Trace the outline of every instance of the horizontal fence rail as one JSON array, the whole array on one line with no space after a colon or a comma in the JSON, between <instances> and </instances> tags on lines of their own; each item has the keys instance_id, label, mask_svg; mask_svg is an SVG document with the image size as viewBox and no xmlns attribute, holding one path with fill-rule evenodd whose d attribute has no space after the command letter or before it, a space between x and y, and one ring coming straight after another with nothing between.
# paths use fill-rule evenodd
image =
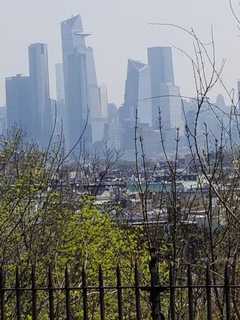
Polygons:
<instances>
[{"instance_id":1,"label":"horizontal fence rail","mask_svg":"<svg viewBox=\"0 0 240 320\"><path fill-rule=\"evenodd\" d=\"M205 319L209 320L220 319L240 319L240 313L238 309L238 301L240 301L240 285L230 283L230 276L228 267L226 267L223 277L223 283L218 283L214 280L209 266L207 264L203 278L205 283L195 283L196 273L192 271L191 266L187 266L185 279L176 279L176 272L172 266L169 267L169 273L168 282L157 286L141 284L140 273L136 264L133 277L133 284L123 284L122 271L118 265L115 272L115 283L109 286L105 282L104 269L100 266L98 272L98 279L94 286L89 284L86 270L82 268L78 286L71 286L72 279L67 267L65 271L61 287L55 285L54 272L50 266L46 275L46 286L38 286L36 268L32 267L29 278L30 286L22 286L22 275L17 267L15 271L14 285L9 286L7 274L4 270L0 270L0 320L11 319L27 319L31 320L42 319L64 319L68 320L79 319L88 320L93 319L108 320L112 311L112 319L160 320L169 319L173 320L180 319ZM155 319L151 312L154 299L150 299L155 292L160 293L159 310L159 318ZM109 303L109 293L111 298Z\"/></svg>"}]
</instances>

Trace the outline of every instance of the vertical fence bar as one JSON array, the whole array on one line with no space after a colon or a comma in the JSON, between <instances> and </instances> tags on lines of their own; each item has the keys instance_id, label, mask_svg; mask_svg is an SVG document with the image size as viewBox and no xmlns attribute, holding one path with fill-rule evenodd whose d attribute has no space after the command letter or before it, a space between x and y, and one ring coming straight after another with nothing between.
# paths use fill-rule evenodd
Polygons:
<instances>
[{"instance_id":1,"label":"vertical fence bar","mask_svg":"<svg viewBox=\"0 0 240 320\"><path fill-rule=\"evenodd\" d=\"M231 308L230 293L229 276L229 271L228 266L227 264L225 268L224 279L224 287L225 307L224 309L225 315L224 319L226 320L230 320L231 318Z\"/></svg>"},{"instance_id":2,"label":"vertical fence bar","mask_svg":"<svg viewBox=\"0 0 240 320\"><path fill-rule=\"evenodd\" d=\"M100 310L100 318L101 320L105 320L105 310L104 293L104 286L103 273L102 268L103 267L99 266L99 294Z\"/></svg>"},{"instance_id":3,"label":"vertical fence bar","mask_svg":"<svg viewBox=\"0 0 240 320\"><path fill-rule=\"evenodd\" d=\"M193 295L192 278L192 272L191 267L192 266L188 265L187 272L187 276L188 296L188 305L189 313L188 311L189 320L193 320L194 318L194 310L193 306L194 302L193 299Z\"/></svg>"},{"instance_id":4,"label":"vertical fence bar","mask_svg":"<svg viewBox=\"0 0 240 320\"><path fill-rule=\"evenodd\" d=\"M71 299L70 296L70 285L68 269L66 266L65 273L65 297L66 313L66 320L71 320L71 316L70 299Z\"/></svg>"},{"instance_id":5,"label":"vertical fence bar","mask_svg":"<svg viewBox=\"0 0 240 320\"><path fill-rule=\"evenodd\" d=\"M123 320L123 303L122 292L122 288L121 273L119 265L118 266L116 271L117 279L117 292L118 308L118 320Z\"/></svg>"},{"instance_id":6,"label":"vertical fence bar","mask_svg":"<svg viewBox=\"0 0 240 320\"><path fill-rule=\"evenodd\" d=\"M49 307L49 318L50 320L54 320L54 292L52 275L52 271L51 266L49 266L48 271L48 291Z\"/></svg>"},{"instance_id":7,"label":"vertical fence bar","mask_svg":"<svg viewBox=\"0 0 240 320\"><path fill-rule=\"evenodd\" d=\"M87 281L85 269L83 266L82 273L82 283L83 299L83 318L84 320L88 320L88 304L87 287Z\"/></svg>"},{"instance_id":8,"label":"vertical fence bar","mask_svg":"<svg viewBox=\"0 0 240 320\"><path fill-rule=\"evenodd\" d=\"M175 270L173 265L171 263L170 265L169 272L170 290L170 318L171 320L175 320L176 317L174 316L176 315L175 312Z\"/></svg>"},{"instance_id":9,"label":"vertical fence bar","mask_svg":"<svg viewBox=\"0 0 240 320\"><path fill-rule=\"evenodd\" d=\"M32 266L31 279L31 286L32 286L31 290L32 306L32 320L37 320L37 299L36 282L36 277L35 266Z\"/></svg>"},{"instance_id":10,"label":"vertical fence bar","mask_svg":"<svg viewBox=\"0 0 240 320\"><path fill-rule=\"evenodd\" d=\"M136 309L136 320L141 320L141 309L140 292L140 287L139 274L137 262L136 261L135 268L135 293Z\"/></svg>"},{"instance_id":11,"label":"vertical fence bar","mask_svg":"<svg viewBox=\"0 0 240 320\"><path fill-rule=\"evenodd\" d=\"M211 278L209 264L207 264L206 271L206 292L207 308L207 320L212 320L212 305L211 288Z\"/></svg>"},{"instance_id":12,"label":"vertical fence bar","mask_svg":"<svg viewBox=\"0 0 240 320\"><path fill-rule=\"evenodd\" d=\"M1 267L0 274L0 306L1 318L0 318L1 320L5 320L5 294L4 285L5 287L4 272L2 268Z\"/></svg>"},{"instance_id":13,"label":"vertical fence bar","mask_svg":"<svg viewBox=\"0 0 240 320\"><path fill-rule=\"evenodd\" d=\"M21 319L21 312L20 307L21 309L20 300L20 283L19 272L18 267L16 267L15 284L16 301L16 319L19 320Z\"/></svg>"}]
</instances>

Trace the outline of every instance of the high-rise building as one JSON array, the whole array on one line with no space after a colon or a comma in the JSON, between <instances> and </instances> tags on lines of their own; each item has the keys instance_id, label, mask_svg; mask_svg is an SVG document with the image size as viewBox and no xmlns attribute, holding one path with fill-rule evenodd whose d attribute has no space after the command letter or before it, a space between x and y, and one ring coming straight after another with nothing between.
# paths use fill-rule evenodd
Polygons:
<instances>
[{"instance_id":1,"label":"high-rise building","mask_svg":"<svg viewBox=\"0 0 240 320\"><path fill-rule=\"evenodd\" d=\"M42 146L46 146L48 142L51 132L51 105L49 89L49 81L48 58L48 52L46 44L36 43L29 46L29 68L31 85L32 89L33 113L33 121L35 128L35 135Z\"/></svg>"},{"instance_id":2,"label":"high-rise building","mask_svg":"<svg viewBox=\"0 0 240 320\"><path fill-rule=\"evenodd\" d=\"M6 78L6 95L7 117L7 125L9 130L12 130L13 128L20 129L30 140L33 136L34 125L32 121L33 109L31 89L31 82L29 77L18 75L13 77Z\"/></svg>"},{"instance_id":3,"label":"high-rise building","mask_svg":"<svg viewBox=\"0 0 240 320\"><path fill-rule=\"evenodd\" d=\"M88 105L91 117L91 119L102 116L101 111L100 99L99 95L99 91L96 72L93 50L91 47L88 47L86 56L87 60L87 71L88 91Z\"/></svg>"},{"instance_id":4,"label":"high-rise building","mask_svg":"<svg viewBox=\"0 0 240 320\"><path fill-rule=\"evenodd\" d=\"M154 122L155 123L154 127L158 129L160 125L166 130L179 128L181 136L184 132L183 110L182 102L180 92L180 88L176 86L169 83L163 83L159 85L160 91L159 90L161 96L157 99L159 103L159 109L155 111L156 118ZM160 109L160 114L158 113Z\"/></svg>"},{"instance_id":5,"label":"high-rise building","mask_svg":"<svg viewBox=\"0 0 240 320\"><path fill-rule=\"evenodd\" d=\"M7 132L7 113L6 113L7 111L6 106L2 106L1 108L0 106L0 135L5 135Z\"/></svg>"},{"instance_id":6,"label":"high-rise building","mask_svg":"<svg viewBox=\"0 0 240 320\"><path fill-rule=\"evenodd\" d=\"M108 101L107 90L106 86L103 85L98 88L98 92L96 96L95 91L96 90L92 91L92 99L93 97L97 97L96 102L97 109L93 106L91 113L92 134L92 143L101 142L104 140L105 130L106 125L108 121Z\"/></svg>"},{"instance_id":7,"label":"high-rise building","mask_svg":"<svg viewBox=\"0 0 240 320\"><path fill-rule=\"evenodd\" d=\"M151 95L150 72L148 65L134 60L128 60L128 66L127 77L125 89L125 99L124 106L126 114L129 120L135 123L136 114L136 110L138 110L138 120L140 123L144 123L152 125L152 114L151 101L150 99Z\"/></svg>"},{"instance_id":8,"label":"high-rise building","mask_svg":"<svg viewBox=\"0 0 240 320\"><path fill-rule=\"evenodd\" d=\"M184 123L182 115L182 109L180 92L179 88L175 84L173 64L172 51L171 47L153 47L148 49L148 63L150 68L151 86L152 114L153 128L159 129L160 121L164 124L165 129L170 130L170 129L179 128L181 133L185 132L184 131Z\"/></svg>"},{"instance_id":9,"label":"high-rise building","mask_svg":"<svg viewBox=\"0 0 240 320\"><path fill-rule=\"evenodd\" d=\"M56 97L58 102L63 101L65 100L64 83L63 65L62 63L59 63L55 65L56 84Z\"/></svg>"},{"instance_id":10,"label":"high-rise building","mask_svg":"<svg viewBox=\"0 0 240 320\"><path fill-rule=\"evenodd\" d=\"M85 39L88 35L83 32L81 17L78 15L66 20L61 23L62 37L63 61L64 78L66 118L65 125L67 141L67 146L70 150L79 141L80 148L85 148L89 149L91 144L91 111L94 113L93 109L96 105L94 100L98 100L95 95L98 95L96 80L95 68L92 49L87 47Z\"/></svg>"},{"instance_id":11,"label":"high-rise building","mask_svg":"<svg viewBox=\"0 0 240 320\"><path fill-rule=\"evenodd\" d=\"M53 119L57 124L57 134L62 134L63 129L63 125L65 117L65 99L64 84L63 65L64 64L59 63L55 65L56 85L56 101L54 105L52 102L52 104L54 111L54 115Z\"/></svg>"},{"instance_id":12,"label":"high-rise building","mask_svg":"<svg viewBox=\"0 0 240 320\"><path fill-rule=\"evenodd\" d=\"M107 118L108 116L108 93L107 88L104 84L99 87L99 91L100 107L100 116L104 118Z\"/></svg>"},{"instance_id":13,"label":"high-rise building","mask_svg":"<svg viewBox=\"0 0 240 320\"><path fill-rule=\"evenodd\" d=\"M149 66L141 62L130 59L128 60L127 77L125 87L125 94L124 103L122 107L120 108L118 114L119 114L120 136L121 134L120 141L121 149L125 152L128 158L130 158L134 155L135 143L135 135L136 119L138 128L142 127L152 127L152 119L151 92L150 71Z\"/></svg>"},{"instance_id":14,"label":"high-rise building","mask_svg":"<svg viewBox=\"0 0 240 320\"><path fill-rule=\"evenodd\" d=\"M151 70L152 86L157 92L158 88L158 84L161 83L170 83L174 85L175 83L174 74L173 63L172 52L172 48L170 47L150 47L152 48L148 48L148 59Z\"/></svg>"}]
</instances>

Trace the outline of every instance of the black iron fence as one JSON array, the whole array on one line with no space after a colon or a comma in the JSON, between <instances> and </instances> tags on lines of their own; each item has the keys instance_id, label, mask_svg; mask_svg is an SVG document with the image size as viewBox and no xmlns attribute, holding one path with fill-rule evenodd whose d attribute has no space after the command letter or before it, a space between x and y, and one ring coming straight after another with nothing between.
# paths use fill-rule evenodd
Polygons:
<instances>
[{"instance_id":1,"label":"black iron fence","mask_svg":"<svg viewBox=\"0 0 240 320\"><path fill-rule=\"evenodd\" d=\"M89 285L87 275L84 268L81 270L80 286L72 286L68 269L66 268L62 286L54 285L53 273L50 266L47 275L46 286L38 286L34 266L32 269L30 279L30 286L25 286L21 284L22 275L16 267L14 286L7 286L7 277L5 271L0 271L0 319L26 319L30 320L43 319L72 319L86 320L95 319L103 320L114 319L121 320L125 319L144 320L151 319L155 320L168 319L174 320L181 319L204 319L208 320L221 319L240 319L240 310L238 306L240 299L240 285L232 284L230 280L230 272L226 266L222 283L213 279L212 272L208 265L201 277L203 284L196 284L196 274L189 265L186 269L186 277L176 280L176 273L173 267L169 268L168 282L158 286L151 286L141 285L140 276L137 264L134 271L134 283L127 285L122 283L122 270L117 266L115 276L115 285L106 285L103 269L99 266L97 285ZM160 292L160 311L159 318L153 318L152 313L154 295ZM106 297L110 292L112 297L110 302ZM128 310L126 313L126 305Z\"/></svg>"}]
</instances>

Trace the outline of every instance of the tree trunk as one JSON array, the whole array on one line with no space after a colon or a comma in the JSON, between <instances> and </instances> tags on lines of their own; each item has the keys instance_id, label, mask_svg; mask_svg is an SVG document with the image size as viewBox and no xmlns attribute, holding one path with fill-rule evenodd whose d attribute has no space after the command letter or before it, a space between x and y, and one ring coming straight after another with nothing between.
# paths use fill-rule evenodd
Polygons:
<instances>
[{"instance_id":1,"label":"tree trunk","mask_svg":"<svg viewBox=\"0 0 240 320\"><path fill-rule=\"evenodd\" d=\"M149 267L151 278L151 283L150 300L151 306L152 320L163 320L165 319L161 312L160 295L160 286L159 269L159 265L156 250L153 249L151 253L151 257L149 265Z\"/></svg>"}]
</instances>

